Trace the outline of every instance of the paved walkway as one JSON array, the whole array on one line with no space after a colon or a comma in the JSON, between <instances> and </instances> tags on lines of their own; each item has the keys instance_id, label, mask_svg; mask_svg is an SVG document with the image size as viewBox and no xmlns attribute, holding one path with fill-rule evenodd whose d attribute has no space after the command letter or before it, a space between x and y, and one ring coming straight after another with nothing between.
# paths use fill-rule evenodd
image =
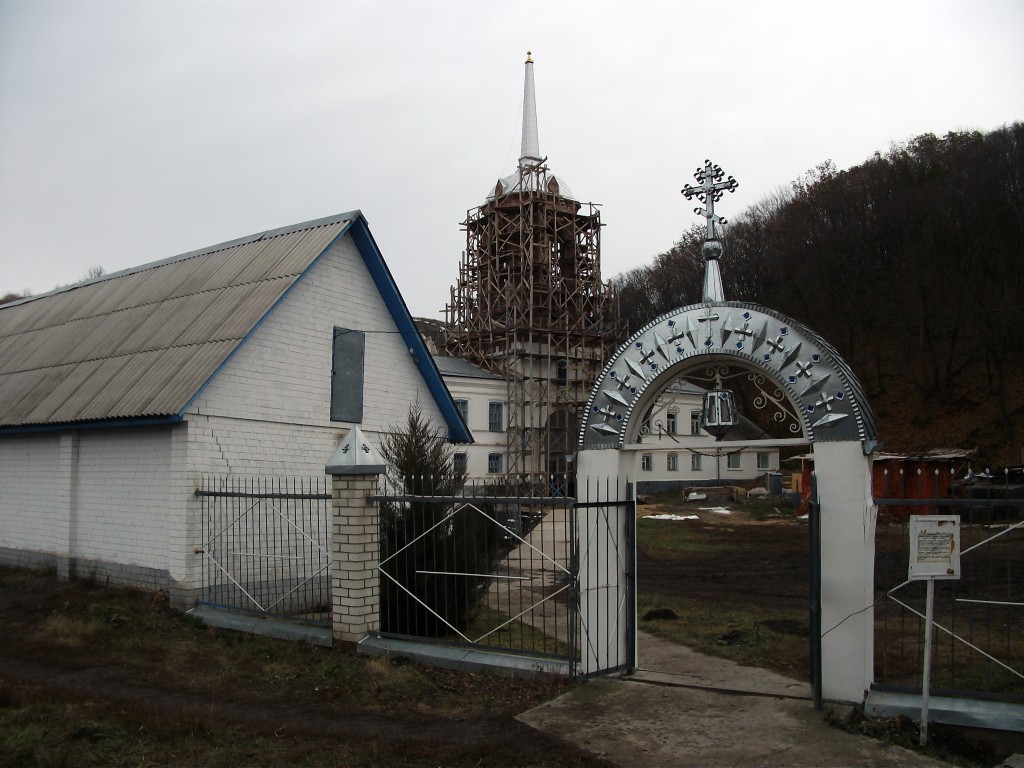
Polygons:
<instances>
[{"instance_id":1,"label":"paved walkway","mask_svg":"<svg viewBox=\"0 0 1024 768\"><path fill-rule=\"evenodd\" d=\"M641 766L645 768L716 768L720 766L816 768L949 768L946 764L870 738L850 734L827 724L823 713L814 710L809 685L766 671L703 655L642 633L638 638L641 670L627 678L599 678L520 716L520 720L541 731L566 740L622 766Z\"/></svg>"}]
</instances>

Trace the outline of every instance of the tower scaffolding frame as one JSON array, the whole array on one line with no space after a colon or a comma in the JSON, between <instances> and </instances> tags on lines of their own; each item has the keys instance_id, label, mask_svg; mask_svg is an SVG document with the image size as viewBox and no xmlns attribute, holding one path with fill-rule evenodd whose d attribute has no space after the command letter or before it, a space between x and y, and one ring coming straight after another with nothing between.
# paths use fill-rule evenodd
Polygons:
<instances>
[{"instance_id":1,"label":"tower scaffolding frame","mask_svg":"<svg viewBox=\"0 0 1024 768\"><path fill-rule=\"evenodd\" d=\"M486 203L469 211L462 225L468 240L445 313L448 327L447 352L503 377L507 386L507 475L562 475L574 450L576 431L591 387L606 359L614 352L621 335L611 286L600 281L600 211L595 204L578 202L559 193L559 183L544 161L522 160L508 191L499 183Z\"/></svg>"}]
</instances>

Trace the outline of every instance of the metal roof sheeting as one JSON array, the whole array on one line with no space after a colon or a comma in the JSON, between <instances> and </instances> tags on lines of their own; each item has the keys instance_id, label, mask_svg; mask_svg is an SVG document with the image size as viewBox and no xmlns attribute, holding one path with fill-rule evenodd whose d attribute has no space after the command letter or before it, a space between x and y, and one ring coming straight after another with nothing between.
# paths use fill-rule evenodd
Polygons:
<instances>
[{"instance_id":1,"label":"metal roof sheeting","mask_svg":"<svg viewBox=\"0 0 1024 768\"><path fill-rule=\"evenodd\" d=\"M472 378L492 379L504 381L503 377L501 377L469 363L459 358L448 357L439 355L434 355L433 357L439 371L444 376L458 376Z\"/></svg>"},{"instance_id":2,"label":"metal roof sheeting","mask_svg":"<svg viewBox=\"0 0 1024 768\"><path fill-rule=\"evenodd\" d=\"M0 428L43 426L85 421L177 416L253 328L322 253L361 214L354 212L254 235L0 307Z\"/></svg>"}]
</instances>

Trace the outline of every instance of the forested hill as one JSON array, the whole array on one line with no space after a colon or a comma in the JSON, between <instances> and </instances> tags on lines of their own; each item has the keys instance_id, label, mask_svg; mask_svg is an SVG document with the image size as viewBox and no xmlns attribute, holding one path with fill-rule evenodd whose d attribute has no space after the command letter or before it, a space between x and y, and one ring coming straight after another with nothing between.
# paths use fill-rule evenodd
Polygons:
<instances>
[{"instance_id":1,"label":"forested hill","mask_svg":"<svg viewBox=\"0 0 1024 768\"><path fill-rule=\"evenodd\" d=\"M989 133L968 132L920 136L845 171L828 162L729 221L723 241L722 273L727 299L756 302L791 316L822 334L849 362L870 396L884 450L978 448L976 466L1020 466L1024 441L1024 124L1017 123ZM696 224L672 249L655 257L653 263L615 277L622 312L632 331L666 311L700 302L703 268L700 250L704 228Z\"/></svg>"}]
</instances>

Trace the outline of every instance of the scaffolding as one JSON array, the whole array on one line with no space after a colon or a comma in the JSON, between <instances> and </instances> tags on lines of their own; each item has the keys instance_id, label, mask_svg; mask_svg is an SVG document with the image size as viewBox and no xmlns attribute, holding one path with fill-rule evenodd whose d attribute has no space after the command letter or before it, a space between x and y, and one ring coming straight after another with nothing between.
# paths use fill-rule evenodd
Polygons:
<instances>
[{"instance_id":1,"label":"scaffolding","mask_svg":"<svg viewBox=\"0 0 1024 768\"><path fill-rule=\"evenodd\" d=\"M469 211L463 226L468 241L446 311L446 352L503 377L507 384L507 474L565 474L590 388L621 337L611 286L600 281L600 213L593 203L580 203L560 194L558 181L543 160L535 162L521 161L517 176L500 181L485 204Z\"/></svg>"}]
</instances>

